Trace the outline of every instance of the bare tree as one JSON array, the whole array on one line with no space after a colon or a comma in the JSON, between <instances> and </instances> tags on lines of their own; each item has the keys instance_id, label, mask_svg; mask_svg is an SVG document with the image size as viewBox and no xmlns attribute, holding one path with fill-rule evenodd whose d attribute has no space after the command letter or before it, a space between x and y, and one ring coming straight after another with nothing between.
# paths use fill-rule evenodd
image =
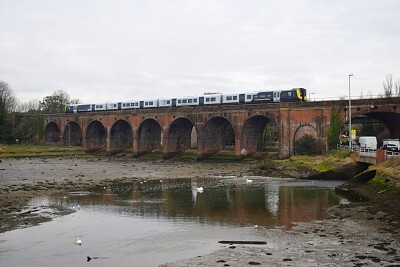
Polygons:
<instances>
[{"instance_id":1,"label":"bare tree","mask_svg":"<svg viewBox=\"0 0 400 267\"><path fill-rule=\"evenodd\" d=\"M400 81L398 78L395 84L395 88L396 96L400 97Z\"/></svg>"},{"instance_id":2,"label":"bare tree","mask_svg":"<svg viewBox=\"0 0 400 267\"><path fill-rule=\"evenodd\" d=\"M387 76L386 74L386 80L383 84L384 92L384 96L387 97L392 97L393 95L393 81L392 74L388 74Z\"/></svg>"}]
</instances>

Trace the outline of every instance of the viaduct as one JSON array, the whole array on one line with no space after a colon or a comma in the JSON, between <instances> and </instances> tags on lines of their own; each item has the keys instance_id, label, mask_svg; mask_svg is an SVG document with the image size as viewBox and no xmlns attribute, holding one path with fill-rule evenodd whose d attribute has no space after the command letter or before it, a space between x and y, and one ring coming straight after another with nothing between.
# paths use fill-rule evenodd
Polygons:
<instances>
[{"instance_id":1,"label":"viaduct","mask_svg":"<svg viewBox=\"0 0 400 267\"><path fill-rule=\"evenodd\" d=\"M229 138L234 146L235 156L239 158L252 154L257 151L258 146L266 125L273 125L279 147L278 153L281 158L290 157L294 152L294 142L306 134L316 138L320 153L327 152L327 136L330 125L332 107L336 107L344 121L348 121L348 101L344 100L333 101L264 103L257 104L212 106L125 110L68 114L50 114L44 115L45 125L44 144L82 146L86 152L101 150L111 154L130 149L135 157L157 149L162 149L164 158L169 158L191 148L191 141L192 131L196 131L197 141L197 158L202 159L223 150ZM358 119L370 119L381 122L387 127L391 138L400 138L400 97L387 98L363 99L352 100L352 119L355 123Z\"/></svg>"}]
</instances>

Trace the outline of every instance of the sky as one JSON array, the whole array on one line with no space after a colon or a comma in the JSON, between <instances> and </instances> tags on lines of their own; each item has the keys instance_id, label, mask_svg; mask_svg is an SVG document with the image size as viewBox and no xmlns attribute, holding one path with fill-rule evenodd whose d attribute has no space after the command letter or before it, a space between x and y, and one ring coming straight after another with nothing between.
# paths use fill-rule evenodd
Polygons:
<instances>
[{"instance_id":1,"label":"sky","mask_svg":"<svg viewBox=\"0 0 400 267\"><path fill-rule=\"evenodd\" d=\"M238 0L33 0L0 0L0 80L7 82L20 102L40 100L58 90L65 90L72 99L78 99L84 103L100 103L108 101L137 100L201 95L206 92L233 93L257 91L284 90L299 87L307 88L309 97L317 99L341 98L349 96L349 73L355 74L351 78L351 97L376 95L383 92L383 83L388 75L392 75L394 81L400 80L400 0Z\"/></svg>"}]
</instances>

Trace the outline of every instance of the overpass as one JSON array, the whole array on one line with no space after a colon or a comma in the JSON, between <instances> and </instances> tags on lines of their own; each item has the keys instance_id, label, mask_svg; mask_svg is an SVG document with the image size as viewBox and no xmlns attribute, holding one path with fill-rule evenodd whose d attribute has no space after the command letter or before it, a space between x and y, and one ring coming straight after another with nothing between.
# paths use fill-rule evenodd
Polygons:
<instances>
[{"instance_id":1,"label":"overpass","mask_svg":"<svg viewBox=\"0 0 400 267\"><path fill-rule=\"evenodd\" d=\"M201 159L224 149L229 141L234 147L234 153L238 158L253 154L257 150L266 125L272 124L278 137L278 153L280 157L290 157L295 151L295 141L307 134L315 138L319 150L322 154L327 151L327 135L330 124L332 107L337 107L344 121L348 120L348 100L338 100L334 101L300 102L263 103L255 104L209 106L203 107L189 107L127 110L76 113L72 114L44 114L45 126L44 144L82 146L86 152L104 150L109 154L131 149L135 157L157 149L162 149L165 159L191 148L192 138L192 132L196 133L197 158ZM367 117L381 122L387 127L391 138L400 138L400 97L380 98L352 100L352 119Z\"/></svg>"}]
</instances>

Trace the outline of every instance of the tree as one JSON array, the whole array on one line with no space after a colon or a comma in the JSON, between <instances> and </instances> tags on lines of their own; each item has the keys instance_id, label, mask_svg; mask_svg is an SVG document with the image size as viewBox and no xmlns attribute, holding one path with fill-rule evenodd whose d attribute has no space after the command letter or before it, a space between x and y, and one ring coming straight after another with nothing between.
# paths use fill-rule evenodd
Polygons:
<instances>
[{"instance_id":1,"label":"tree","mask_svg":"<svg viewBox=\"0 0 400 267\"><path fill-rule=\"evenodd\" d=\"M341 131L343 127L343 120L337 107L332 107L331 111L330 126L328 132L328 149L331 150L336 149L339 140L339 136Z\"/></svg>"},{"instance_id":2,"label":"tree","mask_svg":"<svg viewBox=\"0 0 400 267\"><path fill-rule=\"evenodd\" d=\"M13 110L15 107L16 100L13 94L12 90L6 82L2 81L0 81L0 142L5 142L10 141L12 131L12 127L11 123L10 114Z\"/></svg>"},{"instance_id":3,"label":"tree","mask_svg":"<svg viewBox=\"0 0 400 267\"><path fill-rule=\"evenodd\" d=\"M391 74L387 75L386 76L386 80L383 84L384 92L385 97L392 97L393 95L393 79Z\"/></svg>"},{"instance_id":4,"label":"tree","mask_svg":"<svg viewBox=\"0 0 400 267\"><path fill-rule=\"evenodd\" d=\"M52 113L60 113L65 112L66 107L70 101L70 97L69 96L65 91L61 90L56 90L51 96L47 96L43 98L43 100L39 102L39 107L42 112L51 114Z\"/></svg>"},{"instance_id":5,"label":"tree","mask_svg":"<svg viewBox=\"0 0 400 267\"><path fill-rule=\"evenodd\" d=\"M398 79L395 84L395 90L396 96L400 97L400 80Z\"/></svg>"}]
</instances>

